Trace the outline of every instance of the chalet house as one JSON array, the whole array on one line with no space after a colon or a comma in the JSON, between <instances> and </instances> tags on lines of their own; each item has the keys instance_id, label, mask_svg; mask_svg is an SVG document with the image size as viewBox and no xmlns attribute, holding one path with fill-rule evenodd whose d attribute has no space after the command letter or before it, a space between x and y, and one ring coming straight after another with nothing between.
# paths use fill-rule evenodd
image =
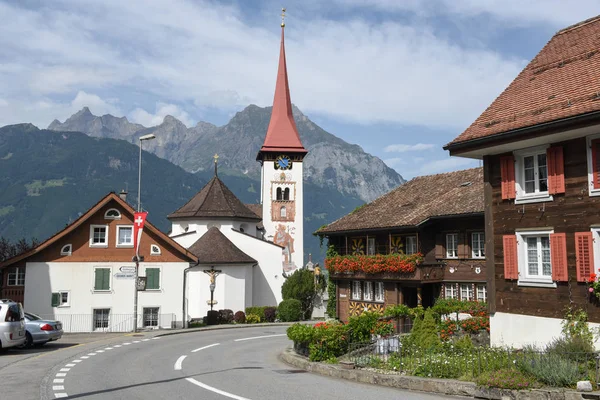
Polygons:
<instances>
[{"instance_id":1,"label":"chalet house","mask_svg":"<svg viewBox=\"0 0 600 400\"><path fill-rule=\"evenodd\" d=\"M600 74L600 17L595 17L557 32L539 53L487 109L462 134L444 147L453 155L483 160L484 170L486 261L491 319L491 344L517 346L546 343L561 334L561 323L567 306L586 310L590 321L598 326L600 315L596 293L590 292L588 281L600 264Z\"/></svg>"},{"instance_id":2,"label":"chalet house","mask_svg":"<svg viewBox=\"0 0 600 400\"><path fill-rule=\"evenodd\" d=\"M326 258L326 266L336 286L338 318L343 321L366 310L382 310L388 305L400 304L430 306L439 297L483 301L487 299L485 263L485 249L483 187L483 173L481 168L415 178L383 196L317 231L318 235L327 237L329 245L339 255Z\"/></svg>"},{"instance_id":3,"label":"chalet house","mask_svg":"<svg viewBox=\"0 0 600 400\"><path fill-rule=\"evenodd\" d=\"M0 267L4 273L0 297L12 299L23 303L25 310L44 317L61 320L65 332L112 331L129 331L133 329L134 278L135 270L133 240L133 222L135 210L121 197L111 192L75 221L33 249L3 262ZM138 327L152 328L181 326L183 321L182 292L184 271L192 265L197 265L197 257L146 221L140 243L140 255L144 259L139 265L139 275L146 277L146 290L138 293Z\"/></svg>"}]
</instances>

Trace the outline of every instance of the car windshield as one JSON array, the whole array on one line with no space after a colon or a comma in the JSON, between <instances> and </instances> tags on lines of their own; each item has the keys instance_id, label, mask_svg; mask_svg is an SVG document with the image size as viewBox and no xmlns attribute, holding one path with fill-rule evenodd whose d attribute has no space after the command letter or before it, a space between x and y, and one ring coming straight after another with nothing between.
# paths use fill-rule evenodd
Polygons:
<instances>
[{"instance_id":1,"label":"car windshield","mask_svg":"<svg viewBox=\"0 0 600 400\"><path fill-rule=\"evenodd\" d=\"M29 313L25 313L25 317L29 320L33 321L36 320L41 320L42 318L34 314Z\"/></svg>"}]
</instances>

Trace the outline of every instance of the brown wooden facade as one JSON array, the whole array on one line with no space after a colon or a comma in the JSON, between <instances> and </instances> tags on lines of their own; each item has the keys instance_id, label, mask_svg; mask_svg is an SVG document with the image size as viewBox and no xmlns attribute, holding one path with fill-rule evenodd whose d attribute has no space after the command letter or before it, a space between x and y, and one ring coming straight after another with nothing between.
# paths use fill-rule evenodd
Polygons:
<instances>
[{"instance_id":1,"label":"brown wooden facade","mask_svg":"<svg viewBox=\"0 0 600 400\"><path fill-rule=\"evenodd\" d=\"M416 251L423 254L424 261L413 274L397 274L387 273L375 274L355 273L331 274L330 277L336 284L337 317L343 321L366 310L381 311L390 305L405 304L413 307L420 305L427 307L433 305L436 299L445 296L447 287L452 287L449 291L457 298L471 296L472 300L487 300L485 257L473 257L472 233L484 234L484 215L480 213L467 216L443 217L429 220L417 227L408 227L400 229L386 229L365 231L328 233L329 245L333 245L339 255L370 255L409 252L414 249L411 245L409 237L416 238ZM374 285L380 282L383 286L384 298L375 299L353 298L352 288L353 282L370 282ZM446 234L455 234L458 240L456 258L449 258L446 249ZM461 297L461 288L464 293Z\"/></svg>"}]
</instances>

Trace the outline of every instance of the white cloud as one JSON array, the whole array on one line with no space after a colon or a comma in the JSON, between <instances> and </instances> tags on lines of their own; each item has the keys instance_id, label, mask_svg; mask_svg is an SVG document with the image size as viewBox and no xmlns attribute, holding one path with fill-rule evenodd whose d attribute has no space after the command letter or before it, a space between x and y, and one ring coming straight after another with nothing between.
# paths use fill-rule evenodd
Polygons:
<instances>
[{"instance_id":1,"label":"white cloud","mask_svg":"<svg viewBox=\"0 0 600 400\"><path fill-rule=\"evenodd\" d=\"M8 106L8 102L2 98L0 98L0 107Z\"/></svg>"},{"instance_id":2,"label":"white cloud","mask_svg":"<svg viewBox=\"0 0 600 400\"><path fill-rule=\"evenodd\" d=\"M426 162L420 166L417 170L417 175L426 175L439 173L452 171L456 170L469 168L478 166L478 162L479 161L465 158L449 157L447 158Z\"/></svg>"},{"instance_id":3,"label":"white cloud","mask_svg":"<svg viewBox=\"0 0 600 400\"><path fill-rule=\"evenodd\" d=\"M195 123L190 117L188 113L176 105L163 103L157 103L155 113L151 114L141 108L137 108L128 115L130 121L149 127L159 125L163 122L165 116L170 115L176 118L182 122L187 126L191 126Z\"/></svg>"},{"instance_id":4,"label":"white cloud","mask_svg":"<svg viewBox=\"0 0 600 400\"><path fill-rule=\"evenodd\" d=\"M102 115L107 114L120 115L121 113L120 109L113 103L116 101L106 101L94 94L89 94L83 91L79 91L76 96L71 103L71 108L74 112L79 110L87 106L94 115Z\"/></svg>"},{"instance_id":5,"label":"white cloud","mask_svg":"<svg viewBox=\"0 0 600 400\"><path fill-rule=\"evenodd\" d=\"M399 166L404 165L408 162L407 161L405 158L389 158L383 160L385 164L392 168L395 168Z\"/></svg>"},{"instance_id":6,"label":"white cloud","mask_svg":"<svg viewBox=\"0 0 600 400\"><path fill-rule=\"evenodd\" d=\"M394 152L399 153L429 150L437 147L433 144L418 143L413 145L405 144L394 144L386 146L384 150L386 152Z\"/></svg>"}]
</instances>

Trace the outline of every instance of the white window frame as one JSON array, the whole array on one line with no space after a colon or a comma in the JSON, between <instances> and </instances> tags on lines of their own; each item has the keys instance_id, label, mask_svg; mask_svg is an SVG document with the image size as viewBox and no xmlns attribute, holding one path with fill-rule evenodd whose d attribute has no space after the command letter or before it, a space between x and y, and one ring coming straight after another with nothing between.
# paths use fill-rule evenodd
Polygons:
<instances>
[{"instance_id":1,"label":"white window frame","mask_svg":"<svg viewBox=\"0 0 600 400\"><path fill-rule=\"evenodd\" d=\"M351 284L351 299L354 300L362 300L362 282L360 281L352 281Z\"/></svg>"},{"instance_id":2,"label":"white window frame","mask_svg":"<svg viewBox=\"0 0 600 400\"><path fill-rule=\"evenodd\" d=\"M121 213L118 209L114 208L111 208L107 210L104 215L104 219L113 220L119 220L122 218ZM118 216L109 216L108 213L112 211L116 211L118 214Z\"/></svg>"},{"instance_id":3,"label":"white window frame","mask_svg":"<svg viewBox=\"0 0 600 400\"><path fill-rule=\"evenodd\" d=\"M521 204L542 202L553 201L553 197L548 191L539 191L538 169L536 166L534 171L536 182L536 192L527 194L524 187L525 172L524 171L524 158L530 156L534 156L534 165L537 165L537 155L542 154L546 154L549 145L544 145L516 151L513 153L515 158L515 175L516 195L515 204ZM548 170L548 159L546 159L547 165L547 179L549 179ZM549 186L549 182L547 180L547 186Z\"/></svg>"},{"instance_id":4,"label":"white window frame","mask_svg":"<svg viewBox=\"0 0 600 400\"><path fill-rule=\"evenodd\" d=\"M59 294L59 305L56 307L64 307L62 308L70 307L70 299L71 301L70 291L66 290L60 290L56 292ZM65 302L63 302L63 294L66 294L67 296L67 301Z\"/></svg>"},{"instance_id":5,"label":"white window frame","mask_svg":"<svg viewBox=\"0 0 600 400\"><path fill-rule=\"evenodd\" d=\"M457 286L455 283L445 283L444 286L444 297L447 299L458 299L458 295ZM449 297L448 294L450 291L451 295Z\"/></svg>"},{"instance_id":6,"label":"white window frame","mask_svg":"<svg viewBox=\"0 0 600 400\"><path fill-rule=\"evenodd\" d=\"M415 236L407 236L406 239L406 249L405 254L408 255L414 254L418 252L417 243L417 237Z\"/></svg>"},{"instance_id":7,"label":"white window frame","mask_svg":"<svg viewBox=\"0 0 600 400\"><path fill-rule=\"evenodd\" d=\"M91 225L90 226L90 230L89 247L103 248L107 248L108 247L109 239L109 225L93 224ZM94 228L104 228L105 230L105 239L104 243L93 243L94 235Z\"/></svg>"},{"instance_id":8,"label":"white window frame","mask_svg":"<svg viewBox=\"0 0 600 400\"><path fill-rule=\"evenodd\" d=\"M600 196L600 188L594 190L593 175L593 164L592 160L593 160L592 154L591 141L596 139L600 139L600 134L595 135L587 136L586 141L587 150L586 152L587 156L588 178L589 192L589 196Z\"/></svg>"},{"instance_id":9,"label":"white window frame","mask_svg":"<svg viewBox=\"0 0 600 400\"><path fill-rule=\"evenodd\" d=\"M485 257L485 233L483 232L472 232L471 235L471 242L472 258L477 259L484 259ZM480 243L479 239L476 242L476 237L481 236L479 235L483 236L483 240L481 244L481 248L478 248L476 252L475 242L476 243Z\"/></svg>"},{"instance_id":10,"label":"white window frame","mask_svg":"<svg viewBox=\"0 0 600 400\"><path fill-rule=\"evenodd\" d=\"M151 244L150 249L150 255L161 255L162 252L160 246L159 246L156 244ZM154 248L158 249L158 251L155 251Z\"/></svg>"},{"instance_id":11,"label":"white window frame","mask_svg":"<svg viewBox=\"0 0 600 400\"><path fill-rule=\"evenodd\" d=\"M72 244L66 244L61 248L60 255L69 256L73 255L72 254L72 248L73 248ZM68 246L69 250L65 250Z\"/></svg>"},{"instance_id":12,"label":"white window frame","mask_svg":"<svg viewBox=\"0 0 600 400\"><path fill-rule=\"evenodd\" d=\"M7 276L7 286L23 286L25 285L26 273L22 268L18 267L16 267L13 271L8 273ZM12 280L15 282L13 284L9 283L11 282L11 276L13 276Z\"/></svg>"},{"instance_id":13,"label":"white window frame","mask_svg":"<svg viewBox=\"0 0 600 400\"><path fill-rule=\"evenodd\" d=\"M112 310L111 307L99 307L95 308L92 308L92 331L97 332L101 332L106 331L110 329L111 321ZM107 326L106 327L96 328L95 325L95 310L108 310Z\"/></svg>"},{"instance_id":14,"label":"white window frame","mask_svg":"<svg viewBox=\"0 0 600 400\"><path fill-rule=\"evenodd\" d=\"M384 283L382 282L374 282L374 301L376 302L383 303L385 302L385 298Z\"/></svg>"},{"instance_id":15,"label":"white window frame","mask_svg":"<svg viewBox=\"0 0 600 400\"><path fill-rule=\"evenodd\" d=\"M364 281L363 284L363 300L366 301L373 301L374 297L374 293L373 282L369 281Z\"/></svg>"},{"instance_id":16,"label":"white window frame","mask_svg":"<svg viewBox=\"0 0 600 400\"><path fill-rule=\"evenodd\" d=\"M116 232L116 236L115 241L116 247L121 248L133 248L134 244L133 245L134 237L134 226L132 225L117 225ZM131 229L131 243L120 243L120 230L125 228L127 228Z\"/></svg>"},{"instance_id":17,"label":"white window frame","mask_svg":"<svg viewBox=\"0 0 600 400\"><path fill-rule=\"evenodd\" d=\"M284 219L287 218L287 210L285 205L284 205L280 207L280 218Z\"/></svg>"},{"instance_id":18,"label":"white window frame","mask_svg":"<svg viewBox=\"0 0 600 400\"><path fill-rule=\"evenodd\" d=\"M112 268L109 266L104 266L98 265L100 266L94 266L93 270L92 279L92 292L95 293L112 293L113 287L113 281L112 283L113 275ZM98 269L108 269L110 270L109 277L109 289L105 290L98 290L95 288L95 284L96 270Z\"/></svg>"},{"instance_id":19,"label":"white window frame","mask_svg":"<svg viewBox=\"0 0 600 400\"><path fill-rule=\"evenodd\" d=\"M477 284L476 287L476 291L477 301L480 302L487 302L487 288L486 284Z\"/></svg>"},{"instance_id":20,"label":"white window frame","mask_svg":"<svg viewBox=\"0 0 600 400\"><path fill-rule=\"evenodd\" d=\"M142 324L145 329L159 329L160 327L160 306L143 306L142 309ZM157 318L156 322L157 324L156 326L148 325L145 324L145 310L148 309L157 309Z\"/></svg>"},{"instance_id":21,"label":"white window frame","mask_svg":"<svg viewBox=\"0 0 600 400\"><path fill-rule=\"evenodd\" d=\"M546 229L542 230L532 230L516 231L517 242L518 262L518 286L524 286L547 287L554 288L556 287L556 283L552 281L552 275L546 276L530 276L528 272L527 253L527 243L526 239L530 237L549 236L554 233L554 229ZM537 256L541 257L541 253Z\"/></svg>"},{"instance_id":22,"label":"white window frame","mask_svg":"<svg viewBox=\"0 0 600 400\"><path fill-rule=\"evenodd\" d=\"M460 286L460 300L463 301L472 301L475 299L475 295L472 283L461 283ZM466 292L466 296L462 295Z\"/></svg>"},{"instance_id":23,"label":"white window frame","mask_svg":"<svg viewBox=\"0 0 600 400\"><path fill-rule=\"evenodd\" d=\"M594 265L596 266L600 266L600 226L595 226L591 229L593 241L593 249Z\"/></svg>"},{"instance_id":24,"label":"white window frame","mask_svg":"<svg viewBox=\"0 0 600 400\"><path fill-rule=\"evenodd\" d=\"M376 246L375 237L368 237L367 240L367 246L366 251L367 255L375 255L376 253Z\"/></svg>"},{"instance_id":25,"label":"white window frame","mask_svg":"<svg viewBox=\"0 0 600 400\"><path fill-rule=\"evenodd\" d=\"M446 249L445 247L446 253L446 258L449 259L457 259L458 257L458 238L459 234L457 233L447 233L446 236ZM449 239L450 238L453 237L453 242L454 240L455 248L452 250L455 250L455 254L453 256L450 252Z\"/></svg>"}]
</instances>

